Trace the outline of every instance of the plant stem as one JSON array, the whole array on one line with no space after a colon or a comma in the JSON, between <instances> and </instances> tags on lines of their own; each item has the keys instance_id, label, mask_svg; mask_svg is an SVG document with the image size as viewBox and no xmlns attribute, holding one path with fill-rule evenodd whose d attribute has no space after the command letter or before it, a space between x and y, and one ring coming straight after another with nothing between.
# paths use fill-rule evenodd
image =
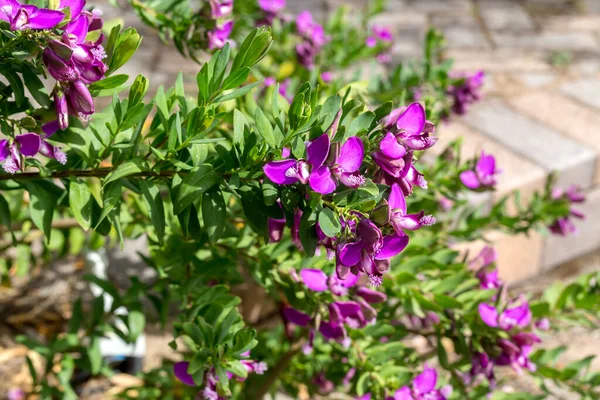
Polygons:
<instances>
[{"instance_id":1,"label":"plant stem","mask_svg":"<svg viewBox=\"0 0 600 400\"><path fill-rule=\"evenodd\" d=\"M287 369L294 356L301 350L307 339L302 337L291 345L290 349L280 358L274 367L269 369L264 382L255 393L254 398L262 400L279 377L279 375Z\"/></svg>"},{"instance_id":2,"label":"plant stem","mask_svg":"<svg viewBox=\"0 0 600 400\"><path fill-rule=\"evenodd\" d=\"M13 180L17 181L22 180L29 180L53 178L80 177L105 177L117 169L107 168L106 169L86 170L73 170L57 171L47 175L36 172L27 172L16 174L0 174L0 181L5 180ZM171 177L177 174L186 174L186 171L180 171L166 170L168 171L154 172L149 171L145 172L141 172L130 175L127 177Z\"/></svg>"}]
</instances>

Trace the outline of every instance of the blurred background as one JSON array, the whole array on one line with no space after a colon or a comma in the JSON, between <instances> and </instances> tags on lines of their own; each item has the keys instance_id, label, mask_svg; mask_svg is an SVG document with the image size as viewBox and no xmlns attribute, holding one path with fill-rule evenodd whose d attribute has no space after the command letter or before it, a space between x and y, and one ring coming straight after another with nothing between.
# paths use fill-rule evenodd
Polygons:
<instances>
[{"instance_id":1,"label":"blurred background","mask_svg":"<svg viewBox=\"0 0 600 400\"><path fill-rule=\"evenodd\" d=\"M503 170L495 197L519 189L524 200L536 190L542 190L546 176L555 170L559 174L558 185L564 187L574 184L586 189L587 203L580 207L587 219L578 223L579 233L569 237L553 237L537 234L526 237L508 237L498 232L490 232L488 239L493 241L498 251L501 275L514 286L534 294L554 282L573 279L585 271L600 270L600 133L600 0L388 0L388 11L376 18L376 22L392 29L395 39L393 57L397 60L408 60L420 56L425 33L431 25L441 30L447 38L446 57L455 59L455 66L462 71L485 70L484 99L473 107L466 115L441 126L439 149L458 136L465 136L464 155L471 156L483 149L495 155L499 166ZM111 250L100 260L67 259L41 271L35 279L0 291L0 376L11 378L0 381L0 399L11 388L25 383L29 376L24 359L27 349L14 342L15 331L47 333L67 317L64 311L69 303L87 290L80 276L95 265L107 265L106 274L112 281L126 283L130 274L143 280L153 278L137 252L144 253L146 244L141 240L125 244L125 251ZM173 47L163 44L153 32L142 24L130 9L112 7L108 1L88 1L104 11L105 19L118 18L135 27L145 36L141 48L122 73L148 75L153 88L174 82L178 72L183 71L187 80L194 83L198 65L182 58ZM583 334L577 329L544 340L544 344L551 348L568 342L573 355L566 354L564 362L590 354L600 354L600 332ZM360 9L368 0L288 0L288 10L293 13L308 9L317 17L323 17L342 4ZM151 326L138 356L145 359L144 367L151 368L170 352L168 335L153 333ZM99 381L97 389L90 385L86 398L107 398L106 389L135 384L130 375L119 374L109 383ZM527 381L515 380L514 390L527 388ZM131 372L140 366L137 361L123 368ZM472 243L467 248L477 251L484 243ZM596 360L593 368L600 369L600 360ZM492 202L492 196L477 201Z\"/></svg>"}]
</instances>

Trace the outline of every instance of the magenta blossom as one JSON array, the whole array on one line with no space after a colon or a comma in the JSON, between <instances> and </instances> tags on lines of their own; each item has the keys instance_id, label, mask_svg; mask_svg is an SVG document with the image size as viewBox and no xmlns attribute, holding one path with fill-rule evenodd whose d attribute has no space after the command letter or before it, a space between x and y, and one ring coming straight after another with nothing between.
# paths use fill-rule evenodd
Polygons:
<instances>
[{"instance_id":1,"label":"magenta blossom","mask_svg":"<svg viewBox=\"0 0 600 400\"><path fill-rule=\"evenodd\" d=\"M393 36L389 28L376 25L372 26L372 35L366 39L366 43L367 47L374 48L377 44L379 40L385 43L389 43L393 41Z\"/></svg>"},{"instance_id":2,"label":"magenta blossom","mask_svg":"<svg viewBox=\"0 0 600 400\"><path fill-rule=\"evenodd\" d=\"M437 142L438 138L430 135L435 132L435 125L426 119L426 113L424 108L419 102L414 102L407 107L394 110L389 115L384 121L384 127L390 131L381 143L381 150L387 157L398 158L402 157L407 149L411 150L420 151L431 148ZM406 149L402 150L400 145L403 145Z\"/></svg>"},{"instance_id":3,"label":"magenta blossom","mask_svg":"<svg viewBox=\"0 0 600 400\"><path fill-rule=\"evenodd\" d=\"M212 17L215 19L226 17L232 13L233 9L233 0L209 0L210 2Z\"/></svg>"},{"instance_id":4,"label":"magenta blossom","mask_svg":"<svg viewBox=\"0 0 600 400\"><path fill-rule=\"evenodd\" d=\"M570 207L569 215L556 219L549 227L550 231L555 235L566 236L577 233L577 228L570 217L574 217L580 219L584 219L585 215L578 210L572 207ZM557 188L553 189L551 196L555 200L559 200L563 199L568 201L570 204L577 203L581 203L585 201L585 196L578 186L573 185L565 191Z\"/></svg>"},{"instance_id":5,"label":"magenta blossom","mask_svg":"<svg viewBox=\"0 0 600 400\"><path fill-rule=\"evenodd\" d=\"M432 368L425 366L424 371L413 380L412 387L405 386L395 392L393 397L389 400L445 400L451 394L451 387L446 387L440 390L436 389L437 381L437 372Z\"/></svg>"},{"instance_id":6,"label":"magenta blossom","mask_svg":"<svg viewBox=\"0 0 600 400\"><path fill-rule=\"evenodd\" d=\"M496 169L496 164L494 156L490 154L488 155L482 151L480 157L477 162L474 170L463 171L460 175L460 180L464 185L473 190L483 190L493 188L496 184L496 175L501 174L500 170Z\"/></svg>"},{"instance_id":7,"label":"magenta blossom","mask_svg":"<svg viewBox=\"0 0 600 400\"><path fill-rule=\"evenodd\" d=\"M267 13L272 14L277 14L282 11L285 7L286 5L286 1L284 0L258 0L258 3L261 9Z\"/></svg>"},{"instance_id":8,"label":"magenta blossom","mask_svg":"<svg viewBox=\"0 0 600 400\"><path fill-rule=\"evenodd\" d=\"M327 194L334 192L337 185L334 178L349 187L357 187L364 183L364 178L356 173L360 167L364 154L362 142L358 137L349 138L341 149L340 153L331 165L324 164L329 156L330 144L329 137L326 133L307 144L307 161L301 160L286 159L267 163L263 168L266 176L275 183L281 185L293 184L299 182L304 184L308 183L316 193Z\"/></svg>"},{"instance_id":9,"label":"magenta blossom","mask_svg":"<svg viewBox=\"0 0 600 400\"><path fill-rule=\"evenodd\" d=\"M60 11L41 8L31 5L23 5L15 0L0 0L0 20L7 21L10 25L10 29L14 31L19 30L32 29L36 30L51 29L58 25L63 19L65 15Z\"/></svg>"},{"instance_id":10,"label":"magenta blossom","mask_svg":"<svg viewBox=\"0 0 600 400\"><path fill-rule=\"evenodd\" d=\"M19 171L22 167L22 157L33 157L39 153L47 157L57 159L63 166L66 162L66 155L58 148L48 143L45 138L35 133L31 132L21 135L17 135L13 143L9 144L8 140L0 140L0 162L4 162L3 167L6 172L13 174Z\"/></svg>"},{"instance_id":11,"label":"magenta blossom","mask_svg":"<svg viewBox=\"0 0 600 400\"><path fill-rule=\"evenodd\" d=\"M233 27L234 21L230 20L217 25L214 30L207 33L208 37L208 47L210 50L219 49L225 46L231 34Z\"/></svg>"},{"instance_id":12,"label":"magenta blossom","mask_svg":"<svg viewBox=\"0 0 600 400\"><path fill-rule=\"evenodd\" d=\"M481 89L483 85L483 81L485 75L483 71L478 71L472 75L462 74L453 77L453 78L465 80L461 84L452 86L447 90L453 99L452 111L458 115L462 115L466 113L470 105L481 99Z\"/></svg>"},{"instance_id":13,"label":"magenta blossom","mask_svg":"<svg viewBox=\"0 0 600 400\"><path fill-rule=\"evenodd\" d=\"M498 269L491 266L497 261L497 253L495 249L486 245L475 258L469 262L469 267L476 270L476 276L480 282L480 287L483 289L498 289L503 283L499 278L498 274Z\"/></svg>"},{"instance_id":14,"label":"magenta blossom","mask_svg":"<svg viewBox=\"0 0 600 400\"><path fill-rule=\"evenodd\" d=\"M389 214L389 218L392 226L398 236L405 236L404 230L412 231L417 230L424 226L430 226L436 223L436 219L431 215L424 215L424 210L416 214L407 214L407 207L405 197L400 187L396 182L392 186L390 195L388 200Z\"/></svg>"},{"instance_id":15,"label":"magenta blossom","mask_svg":"<svg viewBox=\"0 0 600 400\"><path fill-rule=\"evenodd\" d=\"M498 327L506 331L510 331L513 327L525 328L531 323L532 315L528 304L526 301L522 301L520 305L505 309L500 315L494 306L486 303L479 304L478 309L481 318L485 324L491 327Z\"/></svg>"},{"instance_id":16,"label":"magenta blossom","mask_svg":"<svg viewBox=\"0 0 600 400\"><path fill-rule=\"evenodd\" d=\"M300 272L300 276L304 284L312 291L321 292L328 290L334 294L339 296L347 294L348 289L354 286L358 280L358 276L352 276L345 280L340 280L334 276L328 277L323 271L316 269L302 269Z\"/></svg>"},{"instance_id":17,"label":"magenta blossom","mask_svg":"<svg viewBox=\"0 0 600 400\"><path fill-rule=\"evenodd\" d=\"M296 28L299 34L305 39L309 41L316 46L320 47L327 43L329 39L325 34L323 27L314 20L312 14L308 11L303 11L297 16L296 21Z\"/></svg>"},{"instance_id":18,"label":"magenta blossom","mask_svg":"<svg viewBox=\"0 0 600 400\"><path fill-rule=\"evenodd\" d=\"M541 339L536 335L532 333L523 332L515 335L510 340L504 339L499 339L498 344L502 351L502 353L495 360L495 364L501 366L511 366L515 371L520 373L522 368L532 371L536 371L536 365L532 362L528 358L532 350L533 345L541 342Z\"/></svg>"},{"instance_id":19,"label":"magenta blossom","mask_svg":"<svg viewBox=\"0 0 600 400\"><path fill-rule=\"evenodd\" d=\"M349 269L356 275L359 271L366 273L369 277L370 284L374 286L379 286L382 281L382 275L389 270L389 259L400 253L408 244L409 240L407 236L390 235L384 236L379 228L371 221L367 219L363 219L359 223L356 229L357 235L357 241L341 245L338 252L340 263L337 267L344 270L338 272L338 276L346 276Z\"/></svg>"}]
</instances>

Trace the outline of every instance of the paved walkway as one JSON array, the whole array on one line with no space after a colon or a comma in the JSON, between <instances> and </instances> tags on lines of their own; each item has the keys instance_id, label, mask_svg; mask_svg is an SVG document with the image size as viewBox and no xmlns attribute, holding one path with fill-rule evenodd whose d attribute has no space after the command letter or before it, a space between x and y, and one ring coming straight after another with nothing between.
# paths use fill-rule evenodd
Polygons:
<instances>
[{"instance_id":1,"label":"paved walkway","mask_svg":"<svg viewBox=\"0 0 600 400\"><path fill-rule=\"evenodd\" d=\"M471 71L482 69L486 72L485 100L473 107L466 117L441 128L441 145L459 135L466 136L464 154L470 156L482 149L496 154L503 172L495 198L519 188L525 199L543 186L546 177L553 169L560 173L559 185L578 184L588 191L588 203L582 208L589 218L580 225L580 235L569 239L537 236L510 238L494 233L490 236L499 246L501 272L507 280L516 281L526 279L600 247L600 189L594 189L600 182L600 165L597 161L600 151L600 8L600 0L388 0L388 11L377 18L377 22L392 27L395 32L394 56L401 61L421 55L423 36L430 25L444 31L448 40L447 56L455 59L458 70ZM198 66L182 58L173 48L163 45L150 30L140 27L145 36L143 44L134 61L126 67L130 74L143 73L149 75L153 86L172 84L178 71L183 71L190 85L194 85ZM368 0L288 0L288 8L295 12L307 9L322 17L340 4L361 7ZM104 3L103 8L107 17L117 16L136 26L141 26L132 12L117 11Z\"/></svg>"}]
</instances>

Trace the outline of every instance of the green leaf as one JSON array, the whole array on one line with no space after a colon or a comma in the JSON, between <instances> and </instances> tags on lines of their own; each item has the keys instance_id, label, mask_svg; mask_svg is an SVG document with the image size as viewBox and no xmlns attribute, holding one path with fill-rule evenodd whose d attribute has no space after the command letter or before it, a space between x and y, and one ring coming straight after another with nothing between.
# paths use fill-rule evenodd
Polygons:
<instances>
[{"instance_id":1,"label":"green leaf","mask_svg":"<svg viewBox=\"0 0 600 400\"><path fill-rule=\"evenodd\" d=\"M13 236L13 243L14 243L16 239L13 232L11 226L12 228L11 216L9 207L8 203L0 193L0 225L5 227L10 231Z\"/></svg>"},{"instance_id":2,"label":"green leaf","mask_svg":"<svg viewBox=\"0 0 600 400\"><path fill-rule=\"evenodd\" d=\"M219 181L219 176L214 171L213 167L208 164L202 164L185 175L179 187L176 199L173 206L173 211L176 215L180 213L201 195L213 186Z\"/></svg>"},{"instance_id":3,"label":"green leaf","mask_svg":"<svg viewBox=\"0 0 600 400\"><path fill-rule=\"evenodd\" d=\"M126 83L129 77L124 74L119 74L121 75L116 75L102 79L93 83L88 87L93 96L96 97L98 96L97 92L105 91L103 95L107 95L109 89L117 88L121 86Z\"/></svg>"},{"instance_id":4,"label":"green leaf","mask_svg":"<svg viewBox=\"0 0 600 400\"><path fill-rule=\"evenodd\" d=\"M43 107L50 107L50 101L44 85L35 72L28 68L24 67L22 70L23 79L26 86L34 99Z\"/></svg>"},{"instance_id":5,"label":"green leaf","mask_svg":"<svg viewBox=\"0 0 600 400\"><path fill-rule=\"evenodd\" d=\"M306 209L303 213L300 225L300 233L299 231L300 240L305 251L310 257L314 256L318 242L318 237L316 233L316 229L317 215L314 211L310 209Z\"/></svg>"},{"instance_id":6,"label":"green leaf","mask_svg":"<svg viewBox=\"0 0 600 400\"><path fill-rule=\"evenodd\" d=\"M227 371L228 371L237 376L244 379L248 377L248 371L244 365L238 360L232 360L227 363Z\"/></svg>"},{"instance_id":7,"label":"green leaf","mask_svg":"<svg viewBox=\"0 0 600 400\"><path fill-rule=\"evenodd\" d=\"M91 344L85 347L88 359L90 363L90 371L93 375L97 375L100 371L102 367L103 363L103 359L101 354L99 342L99 338L95 336L91 338Z\"/></svg>"},{"instance_id":8,"label":"green leaf","mask_svg":"<svg viewBox=\"0 0 600 400\"><path fill-rule=\"evenodd\" d=\"M216 104L234 99L244 96L248 93L255 87L262 83L262 81L258 81L250 84L237 89L230 90L225 92L213 100L213 103Z\"/></svg>"},{"instance_id":9,"label":"green leaf","mask_svg":"<svg viewBox=\"0 0 600 400\"><path fill-rule=\"evenodd\" d=\"M236 71L229 75L227 79L224 81L223 85L222 90L226 90L236 88L244 83L248 77L251 70L247 67Z\"/></svg>"},{"instance_id":10,"label":"green leaf","mask_svg":"<svg viewBox=\"0 0 600 400\"><path fill-rule=\"evenodd\" d=\"M202 199L202 214L205 228L211 242L216 242L222 235L224 230L227 213L225 202L221 190L217 188L204 192Z\"/></svg>"},{"instance_id":11,"label":"green leaf","mask_svg":"<svg viewBox=\"0 0 600 400\"><path fill-rule=\"evenodd\" d=\"M160 190L156 184L147 180L141 180L138 182L144 198L148 207L151 219L156 232L157 238L161 245L163 242L166 222L165 221L165 213L163 204L163 200L161 196Z\"/></svg>"},{"instance_id":12,"label":"green leaf","mask_svg":"<svg viewBox=\"0 0 600 400\"><path fill-rule=\"evenodd\" d=\"M136 174L140 173L147 170L147 164L144 159L139 158L135 158L120 165L112 172L106 177L103 183L105 185L119 179Z\"/></svg>"},{"instance_id":13,"label":"green leaf","mask_svg":"<svg viewBox=\"0 0 600 400\"><path fill-rule=\"evenodd\" d=\"M190 337L196 344L201 345L204 341L204 337L202 331L198 325L192 322L187 322L183 323L183 329L186 335Z\"/></svg>"},{"instance_id":14,"label":"green leaf","mask_svg":"<svg viewBox=\"0 0 600 400\"><path fill-rule=\"evenodd\" d=\"M5 76L9 83L13 93L14 93L16 105L21 106L26 100L24 87L20 77L13 71L7 68L8 69L1 69L0 72Z\"/></svg>"},{"instance_id":15,"label":"green leaf","mask_svg":"<svg viewBox=\"0 0 600 400\"><path fill-rule=\"evenodd\" d=\"M147 92L149 87L149 82L147 78L140 74L136 78L130 88L128 100L129 107L132 107L138 104L143 99Z\"/></svg>"},{"instance_id":16,"label":"green leaf","mask_svg":"<svg viewBox=\"0 0 600 400\"><path fill-rule=\"evenodd\" d=\"M51 195L45 188L37 184L31 182L26 184L26 186L30 196L30 203L29 208L32 220L37 227L44 232L44 234L48 242L50 240L53 215L56 205L56 198Z\"/></svg>"},{"instance_id":17,"label":"green leaf","mask_svg":"<svg viewBox=\"0 0 600 400\"><path fill-rule=\"evenodd\" d=\"M128 319L129 338L133 343L144 330L145 324L145 316L141 311L134 310L130 311L129 310Z\"/></svg>"},{"instance_id":18,"label":"green leaf","mask_svg":"<svg viewBox=\"0 0 600 400\"><path fill-rule=\"evenodd\" d=\"M271 148L276 148L283 138L279 138L279 141L275 136L275 134L271 124L259 106L258 108L257 106L255 116L256 124L258 132L261 136Z\"/></svg>"},{"instance_id":19,"label":"green leaf","mask_svg":"<svg viewBox=\"0 0 600 400\"><path fill-rule=\"evenodd\" d=\"M122 199L121 194L122 185L120 181L115 181L103 187L103 203L102 212L95 225L95 229L98 228L101 223L116 206L120 203Z\"/></svg>"},{"instance_id":20,"label":"green leaf","mask_svg":"<svg viewBox=\"0 0 600 400\"><path fill-rule=\"evenodd\" d=\"M325 235L331 238L335 237L341 230L341 224L338 217L332 210L328 208L324 208L319 214L319 225L321 229Z\"/></svg>"},{"instance_id":21,"label":"green leaf","mask_svg":"<svg viewBox=\"0 0 600 400\"><path fill-rule=\"evenodd\" d=\"M169 114L170 114L168 105L163 86L162 85L158 88L155 100L155 104L158 110L158 113L162 123L165 130L168 130L169 127L168 123L169 119Z\"/></svg>"},{"instance_id":22,"label":"green leaf","mask_svg":"<svg viewBox=\"0 0 600 400\"><path fill-rule=\"evenodd\" d=\"M245 128L248 124L247 120L243 113L237 109L234 109L233 114L233 143L235 144L239 143L242 144L244 143L244 134ZM243 146L242 149L243 151Z\"/></svg>"},{"instance_id":23,"label":"green leaf","mask_svg":"<svg viewBox=\"0 0 600 400\"><path fill-rule=\"evenodd\" d=\"M134 28L129 28L120 34L116 40L115 49L109 61L109 69L107 75L111 74L116 70L121 67L131 58L138 48L141 42L142 38L136 31Z\"/></svg>"},{"instance_id":24,"label":"green leaf","mask_svg":"<svg viewBox=\"0 0 600 400\"><path fill-rule=\"evenodd\" d=\"M87 184L81 180L76 178L73 178L70 183L69 188L69 203L71 211L77 221L84 230L88 231L91 225L92 220L93 200L92 194Z\"/></svg>"},{"instance_id":25,"label":"green leaf","mask_svg":"<svg viewBox=\"0 0 600 400\"><path fill-rule=\"evenodd\" d=\"M257 342L255 339L256 331L250 328L246 327L236 332L234 336L233 342L233 346L231 349L231 353L237 356L250 350L256 346Z\"/></svg>"}]
</instances>

